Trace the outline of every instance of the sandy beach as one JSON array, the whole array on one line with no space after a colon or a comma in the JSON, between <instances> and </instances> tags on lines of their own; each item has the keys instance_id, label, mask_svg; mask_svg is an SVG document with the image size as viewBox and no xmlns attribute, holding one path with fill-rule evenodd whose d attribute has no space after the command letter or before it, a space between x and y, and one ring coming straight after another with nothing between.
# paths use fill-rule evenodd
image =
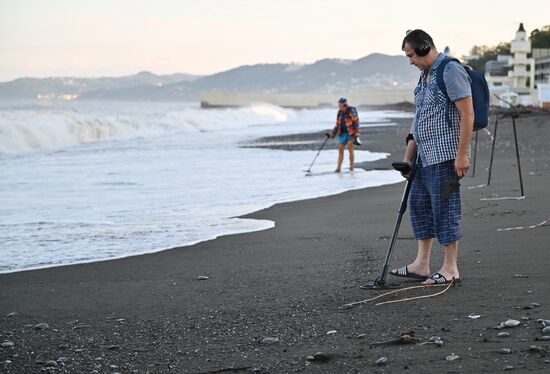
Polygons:
<instances>
[{"instance_id":1,"label":"sandy beach","mask_svg":"<svg viewBox=\"0 0 550 374\"><path fill-rule=\"evenodd\" d=\"M373 302L343 310L343 304L372 297L381 292L361 289L379 275L405 183L346 192L338 195L278 205L247 216L276 221L273 229L252 233L226 236L191 246L123 259L0 275L0 373L60 372L65 373L252 373L309 372L313 373L432 372L456 373L550 371L550 341L543 341L539 319L550 320L549 254L550 222L542 224L550 215L550 115L532 114L518 118L518 133L526 198L522 200L479 200L487 197L520 196L510 118L499 123L492 181L489 187L470 188L486 183L491 141L488 133L480 132L475 176L462 179L464 236L458 260L464 284L434 298L376 306ZM361 137L367 150L393 153L389 159L359 165L367 169L388 168L391 160L400 160L410 120L396 119L397 126L368 129ZM407 215L403 223L392 264L397 267L412 260L417 250ZM390 340L412 330L419 340L410 344L370 344ZM434 289L423 289L390 296L385 300L435 293ZM432 258L432 271L437 270L442 260L442 249L437 245ZM494 327L510 318L520 321L518 326L500 329ZM419 344L439 335L444 345ZM298 135L298 139L322 139L319 133ZM382 365L375 362L385 356Z\"/></svg>"}]
</instances>

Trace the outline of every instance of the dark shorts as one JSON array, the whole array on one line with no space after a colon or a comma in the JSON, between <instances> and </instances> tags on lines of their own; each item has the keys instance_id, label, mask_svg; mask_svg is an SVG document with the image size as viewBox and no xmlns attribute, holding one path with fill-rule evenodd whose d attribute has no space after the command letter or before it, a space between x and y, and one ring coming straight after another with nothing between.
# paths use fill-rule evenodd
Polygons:
<instances>
[{"instance_id":1,"label":"dark shorts","mask_svg":"<svg viewBox=\"0 0 550 374\"><path fill-rule=\"evenodd\" d=\"M442 196L443 190L449 181L457 175L454 166L454 160L450 160L445 162L424 167L419 163L411 188L409 201L410 215L413 231L417 240L432 238L437 237L440 244L444 246L459 240L462 236L460 225L461 221L461 199L459 190L451 194L447 199Z\"/></svg>"}]
</instances>

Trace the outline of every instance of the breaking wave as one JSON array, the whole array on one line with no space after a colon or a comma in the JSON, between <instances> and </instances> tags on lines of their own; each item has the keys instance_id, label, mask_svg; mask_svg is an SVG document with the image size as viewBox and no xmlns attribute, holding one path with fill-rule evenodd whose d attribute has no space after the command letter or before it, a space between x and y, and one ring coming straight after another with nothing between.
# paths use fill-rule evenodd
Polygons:
<instances>
[{"instance_id":1,"label":"breaking wave","mask_svg":"<svg viewBox=\"0 0 550 374\"><path fill-rule=\"evenodd\" d=\"M113 112L101 104L81 106L76 103L60 108L0 108L0 154L17 154L41 150L61 149L98 141L129 139L140 137L155 137L178 133L207 132L284 122L292 115L292 111L266 104L259 104L248 107L220 109L201 109L197 106L170 104L132 104Z\"/></svg>"}]
</instances>

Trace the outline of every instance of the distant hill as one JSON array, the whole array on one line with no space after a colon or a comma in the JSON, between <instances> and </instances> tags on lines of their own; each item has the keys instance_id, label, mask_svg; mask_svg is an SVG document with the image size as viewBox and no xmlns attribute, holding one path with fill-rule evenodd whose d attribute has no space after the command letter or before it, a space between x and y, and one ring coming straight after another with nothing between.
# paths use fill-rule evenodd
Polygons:
<instances>
[{"instance_id":1,"label":"distant hill","mask_svg":"<svg viewBox=\"0 0 550 374\"><path fill-rule=\"evenodd\" d=\"M98 100L146 100L151 101L198 100L201 91L244 92L286 92L348 93L376 87L383 88L397 88L410 87L415 84L418 78L418 70L410 65L405 56L392 56L381 54L372 54L356 60L324 59L311 64L261 64L241 66L230 70L207 76L195 77L182 74L159 76L146 72L126 77L116 78L83 79L71 78L22 79L0 84L0 97L26 98L35 98L39 95L60 96L64 94L77 95L79 100L91 99Z\"/></svg>"},{"instance_id":2,"label":"distant hill","mask_svg":"<svg viewBox=\"0 0 550 374\"><path fill-rule=\"evenodd\" d=\"M198 78L197 76L179 73L167 75L156 75L150 72L144 71L133 75L117 77L84 78L62 77L40 78L22 78L7 82L0 83L0 99L35 99L39 97L50 99L60 99L65 95L74 96L72 95L80 96L85 93L100 90L111 90L116 91L136 87L153 87L180 82L184 82L191 81Z\"/></svg>"}]
</instances>

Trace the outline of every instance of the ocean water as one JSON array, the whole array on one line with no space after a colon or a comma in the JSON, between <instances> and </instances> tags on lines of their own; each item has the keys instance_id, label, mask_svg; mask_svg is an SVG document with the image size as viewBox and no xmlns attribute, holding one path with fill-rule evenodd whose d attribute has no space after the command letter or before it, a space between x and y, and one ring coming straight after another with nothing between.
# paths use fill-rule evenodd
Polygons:
<instances>
[{"instance_id":1,"label":"ocean water","mask_svg":"<svg viewBox=\"0 0 550 374\"><path fill-rule=\"evenodd\" d=\"M394 171L357 171L340 175L328 172L335 168L336 150L323 150L314 167L315 176L306 177L304 173L317 151L287 151L241 147L260 137L317 131L331 128L335 117L335 109L290 110L264 104L232 109L201 109L198 104L148 103L65 102L61 103L0 103L0 273L103 260L153 252L172 247L188 245L227 234L247 232L272 228L277 223L264 220L241 219L236 217L283 202L334 194L348 190L401 182L401 177ZM386 118L410 116L406 112L360 112L364 127L394 125ZM355 155L358 162L386 158L387 154L361 150Z\"/></svg>"}]
</instances>

